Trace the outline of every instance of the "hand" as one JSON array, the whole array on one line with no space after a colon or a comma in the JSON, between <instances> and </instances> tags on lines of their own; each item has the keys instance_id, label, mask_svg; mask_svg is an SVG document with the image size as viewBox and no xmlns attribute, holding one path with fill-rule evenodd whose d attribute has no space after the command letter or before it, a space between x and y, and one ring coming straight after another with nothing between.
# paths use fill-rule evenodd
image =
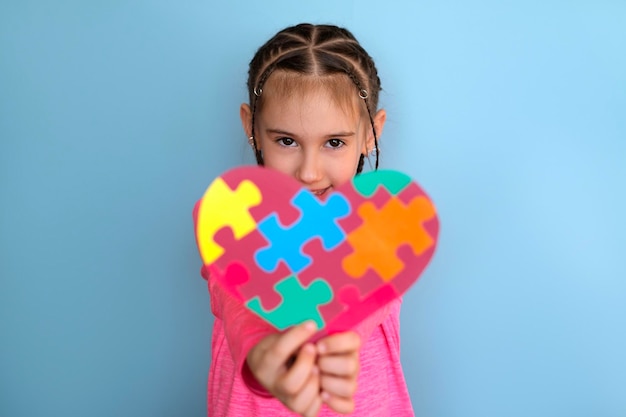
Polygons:
<instances>
[{"instance_id":1,"label":"hand","mask_svg":"<svg viewBox=\"0 0 626 417\"><path fill-rule=\"evenodd\" d=\"M315 323L308 322L292 328L281 334L273 334L262 339L255 347L251 349L247 357L248 367L259 383L265 387L269 393L279 400L289 409L306 417L313 417L317 415L321 407L320 384L319 369L315 363L317 355L315 346L310 343L305 343L316 331Z\"/></svg>"},{"instance_id":2,"label":"hand","mask_svg":"<svg viewBox=\"0 0 626 417\"><path fill-rule=\"evenodd\" d=\"M360 366L359 357L359 352L361 345L361 340L357 333L350 331L325 337L317 342L318 362L320 373L321 398L330 408L339 413L346 414L353 412L355 407L354 397L357 387L357 378Z\"/></svg>"}]
</instances>

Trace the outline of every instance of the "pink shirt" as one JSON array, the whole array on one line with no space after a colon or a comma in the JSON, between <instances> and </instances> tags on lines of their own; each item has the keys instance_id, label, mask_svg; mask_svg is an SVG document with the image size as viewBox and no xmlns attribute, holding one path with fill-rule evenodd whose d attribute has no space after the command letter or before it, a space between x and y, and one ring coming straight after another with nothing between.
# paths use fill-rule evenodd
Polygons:
<instances>
[{"instance_id":1,"label":"pink shirt","mask_svg":"<svg viewBox=\"0 0 626 417\"><path fill-rule=\"evenodd\" d=\"M212 338L212 358L208 386L208 417L278 416L295 416L277 400L268 395L244 366L247 353L264 337L277 331L267 323L244 307L229 294L216 285L204 268L202 274L208 281L212 311L215 316ZM401 417L414 416L400 362L399 317L401 300L399 299L373 314L354 329L364 342L360 354L360 370L355 398L356 408L352 416ZM319 416L340 416L324 406Z\"/></svg>"}]
</instances>

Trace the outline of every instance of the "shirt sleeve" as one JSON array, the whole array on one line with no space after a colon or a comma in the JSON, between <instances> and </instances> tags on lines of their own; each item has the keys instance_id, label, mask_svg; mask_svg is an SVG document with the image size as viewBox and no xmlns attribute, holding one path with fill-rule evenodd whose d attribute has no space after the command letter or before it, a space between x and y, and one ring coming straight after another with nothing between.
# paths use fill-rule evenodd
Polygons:
<instances>
[{"instance_id":1,"label":"shirt sleeve","mask_svg":"<svg viewBox=\"0 0 626 417\"><path fill-rule=\"evenodd\" d=\"M202 276L207 279L210 296L211 310L215 317L222 320L227 343L237 370L241 370L242 379L250 390L257 395L266 396L271 396L255 378L247 365L246 359L250 350L265 337L278 332L271 325L246 308L243 304L217 284L216 279L210 275L207 267L202 267Z\"/></svg>"},{"instance_id":2,"label":"shirt sleeve","mask_svg":"<svg viewBox=\"0 0 626 417\"><path fill-rule=\"evenodd\" d=\"M266 336L276 333L276 329L246 308L243 304L219 285L216 278L211 275L207 266L202 266L201 275L207 280L210 299L211 311L216 318L222 320L227 343L236 368L241 371L242 378L248 387L253 393L263 396L271 396L255 378L248 367L246 360L249 351ZM194 206L193 212L194 230L197 223L197 217L200 200Z\"/></svg>"}]
</instances>

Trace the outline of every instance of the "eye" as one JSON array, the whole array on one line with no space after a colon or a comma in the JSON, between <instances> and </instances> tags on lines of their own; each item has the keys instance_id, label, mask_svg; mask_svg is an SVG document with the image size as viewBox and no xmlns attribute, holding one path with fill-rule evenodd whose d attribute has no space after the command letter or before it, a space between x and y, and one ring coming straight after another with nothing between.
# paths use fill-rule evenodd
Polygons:
<instances>
[{"instance_id":1,"label":"eye","mask_svg":"<svg viewBox=\"0 0 626 417\"><path fill-rule=\"evenodd\" d=\"M279 145L289 147L291 147L295 145L295 140L289 137L282 137L277 139L276 140L276 141Z\"/></svg>"},{"instance_id":2,"label":"eye","mask_svg":"<svg viewBox=\"0 0 626 417\"><path fill-rule=\"evenodd\" d=\"M327 141L327 146L331 148L339 148L345 145L345 142L339 139L335 138L334 138Z\"/></svg>"}]
</instances>

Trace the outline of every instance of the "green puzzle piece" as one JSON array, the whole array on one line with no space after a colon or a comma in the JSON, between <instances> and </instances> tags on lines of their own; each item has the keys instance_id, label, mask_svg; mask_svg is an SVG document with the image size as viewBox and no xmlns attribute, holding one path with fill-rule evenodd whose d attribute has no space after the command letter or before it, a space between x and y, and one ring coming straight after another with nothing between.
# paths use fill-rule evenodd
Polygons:
<instances>
[{"instance_id":1,"label":"green puzzle piece","mask_svg":"<svg viewBox=\"0 0 626 417\"><path fill-rule=\"evenodd\" d=\"M410 177L397 171L387 170L381 170L379 171L371 172L357 176L352 180L355 188L359 193L366 197L371 197L375 192L379 185L383 186L394 196L398 195L402 190L408 186L411 181Z\"/></svg>"},{"instance_id":2,"label":"green puzzle piece","mask_svg":"<svg viewBox=\"0 0 626 417\"><path fill-rule=\"evenodd\" d=\"M329 284L324 279L319 278L311 282L309 286L304 288L296 276L291 276L275 284L275 291L282 295L283 301L275 309L268 311L264 310L260 302L260 298L257 296L249 300L245 305L250 309L280 330L283 330L291 326L299 324L307 320L313 320L316 322L318 329L323 328L325 323L319 311L318 307L331 301L333 297L333 293Z\"/></svg>"}]
</instances>

